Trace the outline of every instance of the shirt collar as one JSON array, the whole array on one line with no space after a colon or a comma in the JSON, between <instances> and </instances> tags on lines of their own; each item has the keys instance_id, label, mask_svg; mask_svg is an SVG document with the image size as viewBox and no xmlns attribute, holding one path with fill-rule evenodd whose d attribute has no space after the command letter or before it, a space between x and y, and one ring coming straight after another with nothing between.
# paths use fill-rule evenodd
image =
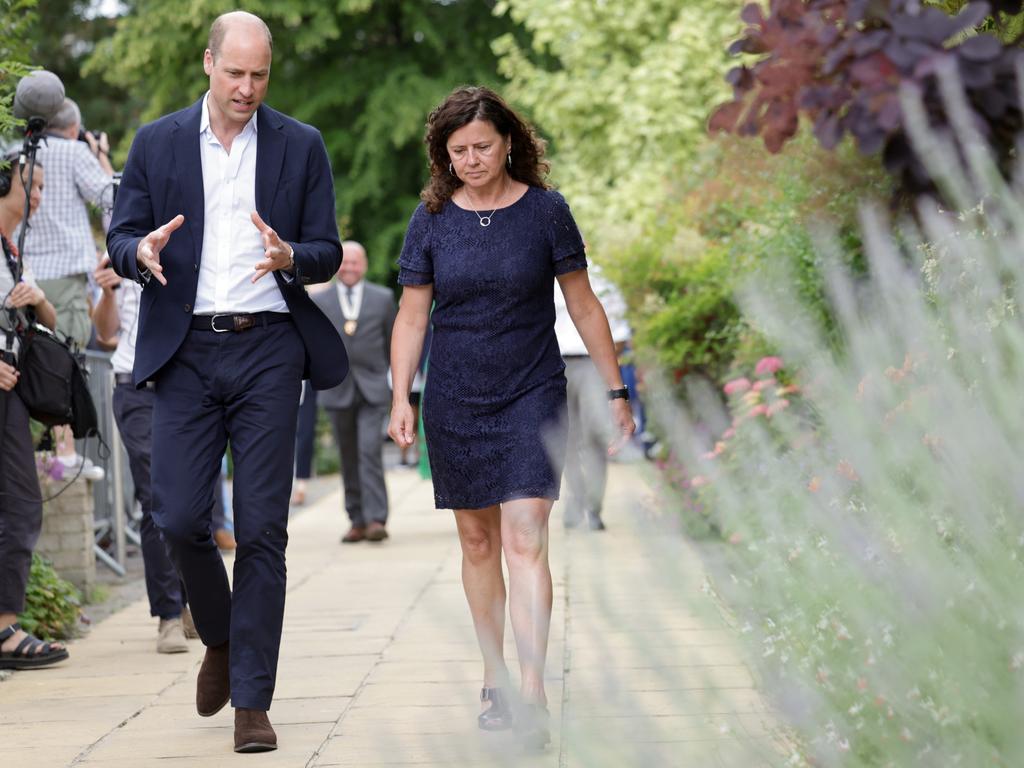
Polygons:
<instances>
[{"instance_id":1,"label":"shirt collar","mask_svg":"<svg viewBox=\"0 0 1024 768\"><path fill-rule=\"evenodd\" d=\"M210 138L214 136L210 128L210 119L208 105L208 101L211 93L207 91L202 100L200 125L199 130L200 135L208 134ZM251 130L254 134L258 131L257 124L257 113L254 113L239 135L242 135Z\"/></svg>"}]
</instances>

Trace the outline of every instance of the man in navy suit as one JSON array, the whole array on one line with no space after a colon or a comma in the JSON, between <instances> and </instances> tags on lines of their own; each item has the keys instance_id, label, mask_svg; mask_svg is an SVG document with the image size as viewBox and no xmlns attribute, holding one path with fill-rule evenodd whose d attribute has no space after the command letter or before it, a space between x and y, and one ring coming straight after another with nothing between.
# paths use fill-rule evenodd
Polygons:
<instances>
[{"instance_id":1,"label":"man in navy suit","mask_svg":"<svg viewBox=\"0 0 1024 768\"><path fill-rule=\"evenodd\" d=\"M343 257L336 224L332 173L320 132L262 104L268 86L273 42L264 21L246 12L221 15L212 25L203 64L210 83L208 94L191 106L140 128L126 162L108 236L109 255L118 274L144 283L133 380L136 387L155 386L152 445L152 513L185 584L196 627L207 649L197 682L197 711L211 717L230 701L235 710L235 751L244 752L275 750L277 738L267 716L273 696L285 598L287 525L298 404L303 377L319 390L339 384L349 367L339 334L306 294L305 285L330 280ZM232 590L210 529L210 500L228 439L233 457L236 549Z\"/></svg>"}]
</instances>

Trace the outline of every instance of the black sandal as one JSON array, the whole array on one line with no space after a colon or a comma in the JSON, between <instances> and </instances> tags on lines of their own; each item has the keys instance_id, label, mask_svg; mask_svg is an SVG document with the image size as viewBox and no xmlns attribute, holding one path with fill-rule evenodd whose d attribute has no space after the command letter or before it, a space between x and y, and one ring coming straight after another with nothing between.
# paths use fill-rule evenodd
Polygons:
<instances>
[{"instance_id":1,"label":"black sandal","mask_svg":"<svg viewBox=\"0 0 1024 768\"><path fill-rule=\"evenodd\" d=\"M480 729L488 731L496 731L509 729L513 723L513 717L511 708L501 688L481 688L480 702L490 701L492 705L478 716L478 724Z\"/></svg>"},{"instance_id":2,"label":"black sandal","mask_svg":"<svg viewBox=\"0 0 1024 768\"><path fill-rule=\"evenodd\" d=\"M57 648L47 642L42 641L30 634L26 633L26 637L20 642L14 651L8 652L0 652L0 669L8 669L21 670L43 667L59 662L70 657L66 648ZM21 628L17 622L0 631L0 645L16 634Z\"/></svg>"}]
</instances>

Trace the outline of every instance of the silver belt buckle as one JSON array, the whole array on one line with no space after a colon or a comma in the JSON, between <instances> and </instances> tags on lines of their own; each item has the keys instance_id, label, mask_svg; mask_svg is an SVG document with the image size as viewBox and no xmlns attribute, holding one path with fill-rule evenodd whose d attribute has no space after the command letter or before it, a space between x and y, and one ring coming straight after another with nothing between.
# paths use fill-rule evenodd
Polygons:
<instances>
[{"instance_id":1,"label":"silver belt buckle","mask_svg":"<svg viewBox=\"0 0 1024 768\"><path fill-rule=\"evenodd\" d=\"M221 333L230 332L234 329L231 328L225 329L220 329L216 328L216 319L221 316L233 316L229 314L215 314L211 316L211 328L214 332Z\"/></svg>"}]
</instances>

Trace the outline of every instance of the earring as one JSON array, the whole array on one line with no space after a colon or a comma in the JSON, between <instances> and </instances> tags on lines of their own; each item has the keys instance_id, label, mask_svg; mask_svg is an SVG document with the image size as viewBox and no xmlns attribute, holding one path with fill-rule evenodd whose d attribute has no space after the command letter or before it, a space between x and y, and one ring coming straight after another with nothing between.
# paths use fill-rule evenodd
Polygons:
<instances>
[{"instance_id":1,"label":"earring","mask_svg":"<svg viewBox=\"0 0 1024 768\"><path fill-rule=\"evenodd\" d=\"M449 163L449 171L451 175L455 175L454 172L453 168L452 163Z\"/></svg>"},{"instance_id":2,"label":"earring","mask_svg":"<svg viewBox=\"0 0 1024 768\"><path fill-rule=\"evenodd\" d=\"M511 151L509 151L507 155L507 164L510 169L512 166L511 155Z\"/></svg>"}]
</instances>

